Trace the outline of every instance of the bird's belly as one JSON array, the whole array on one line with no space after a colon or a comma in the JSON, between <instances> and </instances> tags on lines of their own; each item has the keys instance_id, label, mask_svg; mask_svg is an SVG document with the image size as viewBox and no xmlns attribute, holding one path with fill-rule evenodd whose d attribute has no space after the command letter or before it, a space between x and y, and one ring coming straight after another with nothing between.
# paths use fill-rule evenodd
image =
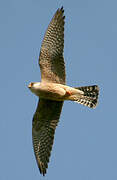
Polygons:
<instances>
[{"instance_id":1,"label":"bird's belly","mask_svg":"<svg viewBox=\"0 0 117 180\"><path fill-rule=\"evenodd\" d=\"M37 92L35 94L41 98L47 99L60 101L64 100L65 93L66 93L65 89L63 89L63 88L59 86L54 84L53 86L53 84L51 85L42 86L41 89L37 90Z\"/></svg>"}]
</instances>

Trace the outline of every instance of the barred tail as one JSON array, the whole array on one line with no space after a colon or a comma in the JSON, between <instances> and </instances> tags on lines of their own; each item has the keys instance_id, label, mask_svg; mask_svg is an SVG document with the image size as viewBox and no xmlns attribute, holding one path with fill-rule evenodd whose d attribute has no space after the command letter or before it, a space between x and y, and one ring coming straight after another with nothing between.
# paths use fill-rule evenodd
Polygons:
<instances>
[{"instance_id":1,"label":"barred tail","mask_svg":"<svg viewBox=\"0 0 117 180\"><path fill-rule=\"evenodd\" d=\"M85 94L81 94L83 95L77 97L77 99L75 99L75 101L86 106L90 107L91 108L95 108L98 102L99 88L97 85L93 85L93 86L77 87L74 88L77 89L83 92Z\"/></svg>"}]
</instances>

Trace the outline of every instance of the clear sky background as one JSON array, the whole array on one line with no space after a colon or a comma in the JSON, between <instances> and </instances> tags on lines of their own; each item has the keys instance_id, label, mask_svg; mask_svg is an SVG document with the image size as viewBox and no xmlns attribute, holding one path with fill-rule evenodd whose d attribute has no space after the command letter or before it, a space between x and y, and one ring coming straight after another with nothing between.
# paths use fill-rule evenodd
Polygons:
<instances>
[{"instance_id":1,"label":"clear sky background","mask_svg":"<svg viewBox=\"0 0 117 180\"><path fill-rule=\"evenodd\" d=\"M117 1L115 0L67 0L59 1L52 0L48 1L40 0L0 0L0 180L43 180L57 180L64 179L69 180L73 179L80 180L117 180ZM44 179L40 174L35 159L32 146L32 118L37 106L38 98L31 93L27 87L29 82L40 81L40 70L38 66L38 60L41 43L46 29L57 8L64 5L66 19L65 20L65 40L64 55L66 64L67 84L74 86L80 86L98 84L100 88L99 104L97 108L93 110L73 102L65 102L62 112L59 125L56 130L55 139L47 174Z\"/></svg>"}]
</instances>

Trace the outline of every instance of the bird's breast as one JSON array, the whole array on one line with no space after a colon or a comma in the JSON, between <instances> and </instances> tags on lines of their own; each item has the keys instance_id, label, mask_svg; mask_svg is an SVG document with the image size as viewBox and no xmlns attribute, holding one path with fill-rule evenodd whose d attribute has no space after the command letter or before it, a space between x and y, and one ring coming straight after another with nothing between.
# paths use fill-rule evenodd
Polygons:
<instances>
[{"instance_id":1,"label":"bird's breast","mask_svg":"<svg viewBox=\"0 0 117 180\"><path fill-rule=\"evenodd\" d=\"M65 96L66 92L64 88L59 84L53 83L41 83L39 87L38 88L34 88L34 89L33 93L40 97L41 98L47 99L60 101L64 99L63 97Z\"/></svg>"}]
</instances>

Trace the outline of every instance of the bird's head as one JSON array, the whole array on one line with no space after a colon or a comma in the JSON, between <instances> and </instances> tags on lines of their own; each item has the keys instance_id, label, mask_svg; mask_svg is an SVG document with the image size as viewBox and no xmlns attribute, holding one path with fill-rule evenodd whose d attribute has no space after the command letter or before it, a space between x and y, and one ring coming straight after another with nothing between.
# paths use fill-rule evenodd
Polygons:
<instances>
[{"instance_id":1,"label":"bird's head","mask_svg":"<svg viewBox=\"0 0 117 180\"><path fill-rule=\"evenodd\" d=\"M37 93L40 89L40 82L31 82L28 86L28 87L31 91L33 93L37 95Z\"/></svg>"},{"instance_id":2,"label":"bird's head","mask_svg":"<svg viewBox=\"0 0 117 180\"><path fill-rule=\"evenodd\" d=\"M39 87L40 86L40 82L33 82L29 83L28 87L29 89L35 87Z\"/></svg>"}]
</instances>

